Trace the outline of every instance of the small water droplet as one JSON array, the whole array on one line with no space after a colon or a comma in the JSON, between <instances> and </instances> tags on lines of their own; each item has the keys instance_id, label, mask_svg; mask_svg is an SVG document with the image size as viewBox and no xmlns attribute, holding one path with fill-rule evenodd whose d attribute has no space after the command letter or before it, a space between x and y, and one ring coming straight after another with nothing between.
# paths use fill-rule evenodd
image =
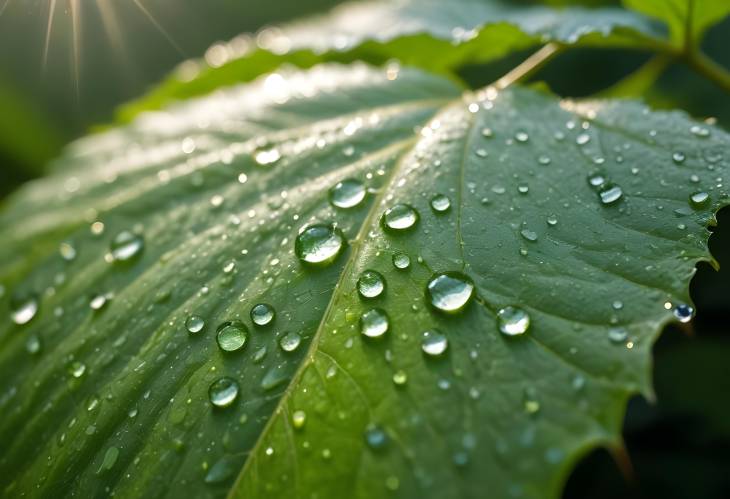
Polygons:
<instances>
[{"instance_id":1,"label":"small water droplet","mask_svg":"<svg viewBox=\"0 0 730 499\"><path fill-rule=\"evenodd\" d=\"M254 156L255 160L258 164L263 166L272 164L278 161L281 157L279 150L275 148L271 148L257 151Z\"/></svg>"},{"instance_id":2,"label":"small water droplet","mask_svg":"<svg viewBox=\"0 0 730 499\"><path fill-rule=\"evenodd\" d=\"M685 161L686 157L684 153L677 151L679 152L674 152L672 155L672 160L677 164L681 164Z\"/></svg>"},{"instance_id":3,"label":"small water droplet","mask_svg":"<svg viewBox=\"0 0 730 499\"><path fill-rule=\"evenodd\" d=\"M588 176L588 182L590 186L596 189L600 189L607 181L606 176L601 173L594 173Z\"/></svg>"},{"instance_id":4,"label":"small water droplet","mask_svg":"<svg viewBox=\"0 0 730 499\"><path fill-rule=\"evenodd\" d=\"M541 165L545 166L550 164L551 163L551 159L549 156L545 155L542 155L538 157L538 163Z\"/></svg>"},{"instance_id":5,"label":"small water droplet","mask_svg":"<svg viewBox=\"0 0 730 499\"><path fill-rule=\"evenodd\" d=\"M374 450L378 450L382 449L386 446L388 442L388 438L387 434L381 426L374 424L369 424L365 430L364 435L367 446Z\"/></svg>"},{"instance_id":6,"label":"small water droplet","mask_svg":"<svg viewBox=\"0 0 730 499\"><path fill-rule=\"evenodd\" d=\"M264 303L260 303L253 306L250 312L250 316L252 321L255 325L261 326L265 326L269 324L274 320L275 316L275 311L274 307L268 304Z\"/></svg>"},{"instance_id":7,"label":"small water droplet","mask_svg":"<svg viewBox=\"0 0 730 499\"><path fill-rule=\"evenodd\" d=\"M110 253L112 261L117 262L125 262L130 261L140 255L144 248L144 238L139 234L126 230L124 230L117 234L113 239L110 246Z\"/></svg>"},{"instance_id":8,"label":"small water droplet","mask_svg":"<svg viewBox=\"0 0 730 499\"><path fill-rule=\"evenodd\" d=\"M244 347L248 338L248 329L241 321L228 321L221 324L217 329L217 333L216 337L217 343L220 349L226 352L234 352Z\"/></svg>"},{"instance_id":9,"label":"small water droplet","mask_svg":"<svg viewBox=\"0 0 730 499\"><path fill-rule=\"evenodd\" d=\"M419 220L418 212L411 206L406 204L397 204L383 212L381 220L381 224L386 231L403 231L413 228Z\"/></svg>"},{"instance_id":10,"label":"small water droplet","mask_svg":"<svg viewBox=\"0 0 730 499\"><path fill-rule=\"evenodd\" d=\"M97 474L108 471L112 469L116 463L119 456L120 452L118 448L114 446L108 448L105 454L101 464L98 470L97 469Z\"/></svg>"},{"instance_id":11,"label":"small water droplet","mask_svg":"<svg viewBox=\"0 0 730 499\"><path fill-rule=\"evenodd\" d=\"M611 184L607 184L600 190L599 194L601 202L605 205L609 205L615 203L621 199L623 195L623 191L619 186Z\"/></svg>"},{"instance_id":12,"label":"small water droplet","mask_svg":"<svg viewBox=\"0 0 730 499\"><path fill-rule=\"evenodd\" d=\"M432 330L430 331L425 331L422 336L421 348L424 353L430 356L440 356L448 349L448 341L447 337L437 330Z\"/></svg>"},{"instance_id":13,"label":"small water droplet","mask_svg":"<svg viewBox=\"0 0 730 499\"><path fill-rule=\"evenodd\" d=\"M556 215L552 214L547 217L547 223L549 226L553 226L557 225L558 221L558 219Z\"/></svg>"},{"instance_id":14,"label":"small water droplet","mask_svg":"<svg viewBox=\"0 0 730 499\"><path fill-rule=\"evenodd\" d=\"M537 241L538 237L538 234L534 231L524 228L526 229L522 229L520 233L523 238L529 241L533 242Z\"/></svg>"},{"instance_id":15,"label":"small water droplet","mask_svg":"<svg viewBox=\"0 0 730 499\"><path fill-rule=\"evenodd\" d=\"M410 258L407 254L403 253L395 253L392 258L393 265L396 269L403 270L410 268Z\"/></svg>"},{"instance_id":16,"label":"small water droplet","mask_svg":"<svg viewBox=\"0 0 730 499\"><path fill-rule=\"evenodd\" d=\"M619 310L623 309L623 302L619 300L617 300L612 303L613 310Z\"/></svg>"},{"instance_id":17,"label":"small water droplet","mask_svg":"<svg viewBox=\"0 0 730 499\"><path fill-rule=\"evenodd\" d=\"M363 183L358 180L352 179L346 179L338 183L330 189L329 194L330 203L335 207L344 209L353 208L357 206L364 200L367 193L366 189Z\"/></svg>"},{"instance_id":18,"label":"small water droplet","mask_svg":"<svg viewBox=\"0 0 730 499\"><path fill-rule=\"evenodd\" d=\"M702 208L706 206L710 199L710 195L706 192L701 191L699 192L692 193L689 199L692 207L697 208Z\"/></svg>"},{"instance_id":19,"label":"small water droplet","mask_svg":"<svg viewBox=\"0 0 730 499\"><path fill-rule=\"evenodd\" d=\"M292 425L295 429L299 429L303 428L306 422L306 413L302 410L296 410L292 415Z\"/></svg>"},{"instance_id":20,"label":"small water droplet","mask_svg":"<svg viewBox=\"0 0 730 499\"><path fill-rule=\"evenodd\" d=\"M80 378L85 374L86 370L86 366L83 362L75 361L69 365L68 372L75 378Z\"/></svg>"},{"instance_id":21,"label":"small water droplet","mask_svg":"<svg viewBox=\"0 0 730 499\"><path fill-rule=\"evenodd\" d=\"M519 131L515 133L515 138L518 142L523 143L527 142L529 139L529 135L524 131Z\"/></svg>"},{"instance_id":22,"label":"small water droplet","mask_svg":"<svg viewBox=\"0 0 730 499\"><path fill-rule=\"evenodd\" d=\"M308 264L319 265L325 265L333 262L342 251L345 245L345 240L341 230L332 225L320 224L316 224L306 227L297 237L295 243L295 253L301 262Z\"/></svg>"},{"instance_id":23,"label":"small water droplet","mask_svg":"<svg viewBox=\"0 0 730 499\"><path fill-rule=\"evenodd\" d=\"M408 379L407 374L406 372L402 370L397 370L393 375L392 379L394 384L399 385L397 386L402 386L406 384Z\"/></svg>"},{"instance_id":24,"label":"small water droplet","mask_svg":"<svg viewBox=\"0 0 730 499\"><path fill-rule=\"evenodd\" d=\"M674 309L673 314L680 322L685 323L690 322L694 315L694 310L691 306L684 304L678 304Z\"/></svg>"},{"instance_id":25,"label":"small water droplet","mask_svg":"<svg viewBox=\"0 0 730 499\"><path fill-rule=\"evenodd\" d=\"M237 399L239 392L239 385L235 380L229 377L222 377L213 382L210 386L208 392L210 403L216 407L223 408L230 406Z\"/></svg>"},{"instance_id":26,"label":"small water droplet","mask_svg":"<svg viewBox=\"0 0 730 499\"><path fill-rule=\"evenodd\" d=\"M614 327L609 329L608 333L608 337L610 342L616 344L620 344L625 343L628 337L628 332L625 328L619 327Z\"/></svg>"},{"instance_id":27,"label":"small water droplet","mask_svg":"<svg viewBox=\"0 0 730 499\"><path fill-rule=\"evenodd\" d=\"M690 127L690 132L694 135L698 137L704 138L709 137L710 133L710 130L704 127L702 127L698 125L694 125Z\"/></svg>"},{"instance_id":28,"label":"small water droplet","mask_svg":"<svg viewBox=\"0 0 730 499\"><path fill-rule=\"evenodd\" d=\"M576 144L580 145L584 145L588 143L591 139L590 135L586 133L581 133L583 134L579 134L576 138Z\"/></svg>"},{"instance_id":29,"label":"small water droplet","mask_svg":"<svg viewBox=\"0 0 730 499\"><path fill-rule=\"evenodd\" d=\"M445 195L441 194L437 194L430 200L430 205L434 212L441 213L447 212L451 206L451 202L449 198Z\"/></svg>"},{"instance_id":30,"label":"small water droplet","mask_svg":"<svg viewBox=\"0 0 730 499\"><path fill-rule=\"evenodd\" d=\"M36 335L32 335L28 337L25 346L26 350L29 354L34 355L39 353L41 349L41 342L40 338Z\"/></svg>"},{"instance_id":31,"label":"small water droplet","mask_svg":"<svg viewBox=\"0 0 730 499\"><path fill-rule=\"evenodd\" d=\"M200 332L205 326L205 322L203 318L199 316L195 315L191 315L186 319L185 326L188 332L192 334Z\"/></svg>"},{"instance_id":32,"label":"small water droplet","mask_svg":"<svg viewBox=\"0 0 730 499\"><path fill-rule=\"evenodd\" d=\"M74 260L77 255L77 251L72 244L67 242L62 242L59 247L59 252L61 256L65 261L70 262Z\"/></svg>"},{"instance_id":33,"label":"small water droplet","mask_svg":"<svg viewBox=\"0 0 730 499\"><path fill-rule=\"evenodd\" d=\"M467 305L474 295L474 283L470 278L458 272L445 272L433 276L427 284L426 293L428 303L441 312L454 313L461 311Z\"/></svg>"},{"instance_id":34,"label":"small water droplet","mask_svg":"<svg viewBox=\"0 0 730 499\"><path fill-rule=\"evenodd\" d=\"M98 311L105 307L108 301L109 297L105 294L95 294L91 299L89 303L90 308L95 311Z\"/></svg>"},{"instance_id":35,"label":"small water droplet","mask_svg":"<svg viewBox=\"0 0 730 499\"><path fill-rule=\"evenodd\" d=\"M375 298L381 295L385 289L385 279L379 272L372 270L365 270L358 279L357 286L358 291L361 297L366 298Z\"/></svg>"},{"instance_id":36,"label":"small water droplet","mask_svg":"<svg viewBox=\"0 0 730 499\"><path fill-rule=\"evenodd\" d=\"M286 352L292 352L296 350L300 346L302 338L298 333L294 332L290 332L281 337L279 341L279 344L282 350Z\"/></svg>"},{"instance_id":37,"label":"small water droplet","mask_svg":"<svg viewBox=\"0 0 730 499\"><path fill-rule=\"evenodd\" d=\"M531 320L529 314L521 308L509 306L503 308L498 311L498 320L500 332L508 336L516 336L526 333L530 326Z\"/></svg>"},{"instance_id":38,"label":"small water droplet","mask_svg":"<svg viewBox=\"0 0 730 499\"><path fill-rule=\"evenodd\" d=\"M374 338L382 337L389 329L389 320L385 311L381 309L371 309L363 313L360 318L360 330L361 334L367 337Z\"/></svg>"},{"instance_id":39,"label":"small water droplet","mask_svg":"<svg viewBox=\"0 0 730 499\"><path fill-rule=\"evenodd\" d=\"M490 138L493 137L493 130L490 128L483 128L481 131L482 136L486 138Z\"/></svg>"},{"instance_id":40,"label":"small water droplet","mask_svg":"<svg viewBox=\"0 0 730 499\"><path fill-rule=\"evenodd\" d=\"M10 301L11 317L14 322L19 325L24 325L31 321L37 314L39 306L38 297L34 294L30 294L25 296L13 296Z\"/></svg>"}]
</instances>

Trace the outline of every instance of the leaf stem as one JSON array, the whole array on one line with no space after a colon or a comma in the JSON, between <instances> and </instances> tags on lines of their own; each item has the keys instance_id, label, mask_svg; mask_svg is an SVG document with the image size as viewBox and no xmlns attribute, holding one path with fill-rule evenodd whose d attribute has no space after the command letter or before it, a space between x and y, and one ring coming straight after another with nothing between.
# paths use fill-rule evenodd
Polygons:
<instances>
[{"instance_id":1,"label":"leaf stem","mask_svg":"<svg viewBox=\"0 0 730 499\"><path fill-rule=\"evenodd\" d=\"M711 81L730 95L730 72L700 51L696 50L683 54L681 57L687 65L699 74Z\"/></svg>"},{"instance_id":2,"label":"leaf stem","mask_svg":"<svg viewBox=\"0 0 730 499\"><path fill-rule=\"evenodd\" d=\"M562 44L552 42L545 45L512 70L495 82L493 86L498 90L502 90L516 82L521 81L531 76L540 69L550 60L556 55L561 52L564 47Z\"/></svg>"}]
</instances>

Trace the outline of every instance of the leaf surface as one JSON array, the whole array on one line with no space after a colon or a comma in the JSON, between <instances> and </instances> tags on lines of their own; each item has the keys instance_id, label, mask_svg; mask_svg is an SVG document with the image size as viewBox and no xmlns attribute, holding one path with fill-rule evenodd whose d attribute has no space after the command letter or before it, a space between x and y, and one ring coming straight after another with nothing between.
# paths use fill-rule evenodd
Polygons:
<instances>
[{"instance_id":1,"label":"leaf surface","mask_svg":"<svg viewBox=\"0 0 730 499\"><path fill-rule=\"evenodd\" d=\"M637 13L618 8L597 8L568 7L559 9L542 6L516 5L496 0L404 0L386 1L351 2L338 7L328 14L277 28L266 28L254 38L240 37L227 44L220 44L210 48L205 61L188 61L173 75L145 97L124 107L119 115L125 121L144 110L158 108L168 102L206 93L221 86L247 81L273 70L284 62L306 67L325 61L347 62L358 60L379 64L395 59L406 65L415 66L439 73L449 73L465 64L488 62L514 52L552 41L563 44L605 47L656 47L664 44L662 27Z\"/></svg>"},{"instance_id":2,"label":"leaf surface","mask_svg":"<svg viewBox=\"0 0 730 499\"><path fill-rule=\"evenodd\" d=\"M12 200L0 217L0 276L3 319L0 331L0 442L0 486L7 495L178 497L380 497L397 490L397 496L483 497L485 489L495 496L556 497L575 460L594 445L617 445L626 399L638 390L648 395L651 345L663 324L689 303L688 284L697 261L709 258L706 228L728 197L723 183L728 136L719 129L693 122L681 113L652 113L638 103L615 101L573 103L524 87L464 95L448 81L414 70L384 71L358 66L320 66L308 72L284 72L163 111L143 115L131 125L76 143L57 164L56 175L31 184ZM311 225L336 223L348 243L329 265L304 265L294 251L298 234ZM426 290L435 273L452 272L474 285L474 297L453 314L435 308ZM328 189L349 178L362 182L370 192L353 208L336 208L329 203ZM245 347L224 353L215 341L220 324L240 320L249 331ZM384 230L380 217L399 203L409 203L420 215L411 230ZM524 335L501 334L497 314L509 305L525 312L531 321ZM227 376L240 386L236 400L229 407L213 407L209 394L212 384ZM384 278L385 291L373 298L360 297L356 282L369 269ZM367 326L372 308L387 314L388 330L379 339L362 336L363 316ZM137 248L110 258L114 238L125 229L144 238ZM273 305L277 318L264 328L253 324L248 313L257 302ZM449 346L440 357L423 352L423 332L445 335ZM620 187L622 196L607 205L586 178L605 177L604 189ZM35 298L39 310L24 327L11 323L28 299ZM464 297L439 291L441 309ZM193 314L206 322L201 332L188 332ZM394 255L409 256L409 268L395 269ZM702 190L710 198L691 205L688 196Z\"/></svg>"},{"instance_id":3,"label":"leaf surface","mask_svg":"<svg viewBox=\"0 0 730 499\"><path fill-rule=\"evenodd\" d=\"M699 45L707 29L724 19L730 12L730 2L723 0L623 0L627 6L637 11L665 22L669 28L672 41L681 46L688 37L694 47Z\"/></svg>"}]
</instances>

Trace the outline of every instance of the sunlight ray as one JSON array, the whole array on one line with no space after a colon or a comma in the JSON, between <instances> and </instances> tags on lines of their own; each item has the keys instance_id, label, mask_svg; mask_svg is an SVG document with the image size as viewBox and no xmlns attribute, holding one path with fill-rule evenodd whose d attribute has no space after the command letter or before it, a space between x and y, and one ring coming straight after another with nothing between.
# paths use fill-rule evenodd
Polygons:
<instances>
[{"instance_id":1,"label":"sunlight ray","mask_svg":"<svg viewBox=\"0 0 730 499\"><path fill-rule=\"evenodd\" d=\"M142 4L141 0L131 0L157 29L168 41L181 55L185 56L185 53L179 45L175 41L172 37L157 20L147 8Z\"/></svg>"}]
</instances>

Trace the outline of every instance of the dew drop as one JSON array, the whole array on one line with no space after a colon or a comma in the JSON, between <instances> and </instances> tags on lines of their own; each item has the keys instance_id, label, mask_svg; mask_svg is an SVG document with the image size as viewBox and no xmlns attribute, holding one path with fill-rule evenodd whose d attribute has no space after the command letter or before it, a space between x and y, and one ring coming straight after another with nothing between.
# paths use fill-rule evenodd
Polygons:
<instances>
[{"instance_id":1,"label":"dew drop","mask_svg":"<svg viewBox=\"0 0 730 499\"><path fill-rule=\"evenodd\" d=\"M607 179L603 174L599 173L596 173L589 175L588 180L589 185L594 188L599 189L606 183Z\"/></svg>"},{"instance_id":2,"label":"dew drop","mask_svg":"<svg viewBox=\"0 0 730 499\"><path fill-rule=\"evenodd\" d=\"M36 315L39 308L39 304L37 296L34 294L29 294L31 295L13 297L10 302L11 316L13 322L19 325L24 325L31 321Z\"/></svg>"},{"instance_id":3,"label":"dew drop","mask_svg":"<svg viewBox=\"0 0 730 499\"><path fill-rule=\"evenodd\" d=\"M223 408L230 406L237 399L239 392L239 385L235 380L229 377L222 377L213 382L210 386L208 392L210 403L216 407Z\"/></svg>"},{"instance_id":4,"label":"dew drop","mask_svg":"<svg viewBox=\"0 0 730 499\"><path fill-rule=\"evenodd\" d=\"M90 308L95 311L98 311L105 307L108 301L108 296L105 294L95 294L91 299L89 303Z\"/></svg>"},{"instance_id":5,"label":"dew drop","mask_svg":"<svg viewBox=\"0 0 730 499\"><path fill-rule=\"evenodd\" d=\"M403 231L413 228L419 220L418 212L411 206L406 204L397 204L383 212L381 220L381 224L386 231Z\"/></svg>"},{"instance_id":6,"label":"dew drop","mask_svg":"<svg viewBox=\"0 0 730 499\"><path fill-rule=\"evenodd\" d=\"M601 202L605 205L609 205L615 203L621 199L623 195L623 191L619 186L615 185L607 184L600 190L599 194Z\"/></svg>"},{"instance_id":7,"label":"dew drop","mask_svg":"<svg viewBox=\"0 0 730 499\"><path fill-rule=\"evenodd\" d=\"M685 323L689 322L693 317L694 313L694 309L690 306L685 304L678 304L674 309L673 314L680 322Z\"/></svg>"},{"instance_id":8,"label":"dew drop","mask_svg":"<svg viewBox=\"0 0 730 499\"><path fill-rule=\"evenodd\" d=\"M690 128L690 132L694 135L698 137L704 138L709 137L710 133L709 129L702 127L698 125L694 125Z\"/></svg>"},{"instance_id":9,"label":"dew drop","mask_svg":"<svg viewBox=\"0 0 730 499\"><path fill-rule=\"evenodd\" d=\"M430 205L433 211L437 213L442 213L446 212L450 209L451 205L450 199L445 195L441 194L437 194L430 200Z\"/></svg>"},{"instance_id":10,"label":"dew drop","mask_svg":"<svg viewBox=\"0 0 730 499\"><path fill-rule=\"evenodd\" d=\"M672 155L672 160L677 164L681 164L685 161L686 157L684 153L680 152L674 152Z\"/></svg>"},{"instance_id":11,"label":"dew drop","mask_svg":"<svg viewBox=\"0 0 730 499\"><path fill-rule=\"evenodd\" d=\"M260 303L253 306L250 312L250 316L252 321L255 325L261 326L265 326L269 324L274 320L275 316L275 309L271 305L264 303Z\"/></svg>"},{"instance_id":12,"label":"dew drop","mask_svg":"<svg viewBox=\"0 0 730 499\"><path fill-rule=\"evenodd\" d=\"M113 239L110 246L110 252L112 261L119 262L126 262L131 260L140 255L144 248L144 239L141 234L136 234L128 230L124 230L116 235Z\"/></svg>"},{"instance_id":13,"label":"dew drop","mask_svg":"<svg viewBox=\"0 0 730 499\"><path fill-rule=\"evenodd\" d=\"M516 336L521 335L527 332L530 326L531 319L528 313L522 309L517 307L508 306L503 308L498 311L498 320L500 332L508 336Z\"/></svg>"},{"instance_id":14,"label":"dew drop","mask_svg":"<svg viewBox=\"0 0 730 499\"><path fill-rule=\"evenodd\" d=\"M628 337L628 333L626 329L621 327L615 327L609 329L608 334L608 338L610 342L616 344L620 344L625 343Z\"/></svg>"},{"instance_id":15,"label":"dew drop","mask_svg":"<svg viewBox=\"0 0 730 499\"><path fill-rule=\"evenodd\" d=\"M234 352L244 347L248 338L248 329L241 321L228 321L221 324L217 329L216 341L220 349L226 352Z\"/></svg>"},{"instance_id":16,"label":"dew drop","mask_svg":"<svg viewBox=\"0 0 730 499\"><path fill-rule=\"evenodd\" d=\"M422 336L422 340L421 347L423 352L428 355L433 357L442 355L448 349L448 341L447 337L437 330L432 330L430 331L425 331Z\"/></svg>"},{"instance_id":17,"label":"dew drop","mask_svg":"<svg viewBox=\"0 0 730 499\"><path fill-rule=\"evenodd\" d=\"M534 231L524 228L526 229L522 229L520 233L522 237L528 241L533 242L537 241L538 239L538 234Z\"/></svg>"},{"instance_id":18,"label":"dew drop","mask_svg":"<svg viewBox=\"0 0 730 499\"><path fill-rule=\"evenodd\" d=\"M61 256L65 261L70 262L76 258L77 254L77 250L72 244L67 242L62 242L59 247L59 252Z\"/></svg>"},{"instance_id":19,"label":"dew drop","mask_svg":"<svg viewBox=\"0 0 730 499\"><path fill-rule=\"evenodd\" d=\"M306 413L301 410L296 410L292 415L292 426L296 429L302 429L306 422Z\"/></svg>"},{"instance_id":20,"label":"dew drop","mask_svg":"<svg viewBox=\"0 0 730 499\"><path fill-rule=\"evenodd\" d=\"M538 157L538 163L541 165L546 166L550 164L551 163L551 159L549 156L545 155L542 155Z\"/></svg>"},{"instance_id":21,"label":"dew drop","mask_svg":"<svg viewBox=\"0 0 730 499\"><path fill-rule=\"evenodd\" d=\"M547 223L549 226L553 226L557 225L558 221L558 219L556 215L552 214L547 217Z\"/></svg>"},{"instance_id":22,"label":"dew drop","mask_svg":"<svg viewBox=\"0 0 730 499\"><path fill-rule=\"evenodd\" d=\"M407 254L403 253L395 253L392 258L392 261L395 268L400 270L404 270L409 268L411 263L410 258Z\"/></svg>"},{"instance_id":23,"label":"dew drop","mask_svg":"<svg viewBox=\"0 0 730 499\"><path fill-rule=\"evenodd\" d=\"M317 224L306 227L297 237L295 243L295 254L302 263L316 265L326 265L332 263L342 251L345 245L344 237L341 230L332 225L320 224Z\"/></svg>"},{"instance_id":24,"label":"dew drop","mask_svg":"<svg viewBox=\"0 0 730 499\"><path fill-rule=\"evenodd\" d=\"M426 292L427 301L437 310L448 313L455 313L460 311L467 305L474 295L474 283L470 278L458 272L446 272L435 275L431 278L427 285Z\"/></svg>"},{"instance_id":25,"label":"dew drop","mask_svg":"<svg viewBox=\"0 0 730 499\"><path fill-rule=\"evenodd\" d=\"M397 370L393 375L392 379L394 384L399 385L397 386L402 386L406 384L408 379L407 374L406 372L402 370Z\"/></svg>"},{"instance_id":26,"label":"dew drop","mask_svg":"<svg viewBox=\"0 0 730 499\"><path fill-rule=\"evenodd\" d=\"M381 295L384 291L386 286L384 277L376 271L372 270L365 270L358 279L357 284L357 290L361 297L366 298L375 298Z\"/></svg>"},{"instance_id":27,"label":"dew drop","mask_svg":"<svg viewBox=\"0 0 730 499\"><path fill-rule=\"evenodd\" d=\"M40 338L36 335L32 335L28 337L25 346L26 350L29 354L34 355L39 353L42 347Z\"/></svg>"},{"instance_id":28,"label":"dew drop","mask_svg":"<svg viewBox=\"0 0 730 499\"><path fill-rule=\"evenodd\" d=\"M258 164L263 166L272 164L278 161L281 157L279 150L275 148L262 150L257 151L254 156L255 160Z\"/></svg>"},{"instance_id":29,"label":"dew drop","mask_svg":"<svg viewBox=\"0 0 730 499\"><path fill-rule=\"evenodd\" d=\"M374 450L378 450L382 449L386 446L388 442L388 438L387 434L381 426L374 424L369 424L364 433L364 437L367 444L370 448Z\"/></svg>"},{"instance_id":30,"label":"dew drop","mask_svg":"<svg viewBox=\"0 0 730 499\"><path fill-rule=\"evenodd\" d=\"M300 346L302 338L298 333L294 332L290 332L281 337L279 341L279 344L282 350L286 352L292 352L296 350Z\"/></svg>"},{"instance_id":31,"label":"dew drop","mask_svg":"<svg viewBox=\"0 0 730 499\"><path fill-rule=\"evenodd\" d=\"M709 193L701 191L702 192L696 192L691 195L689 199L690 203L693 208L701 208L705 207L708 203L710 199Z\"/></svg>"},{"instance_id":32,"label":"dew drop","mask_svg":"<svg viewBox=\"0 0 730 499\"><path fill-rule=\"evenodd\" d=\"M576 137L576 144L580 145L584 145L588 143L591 139L590 135L585 133L582 133Z\"/></svg>"},{"instance_id":33,"label":"dew drop","mask_svg":"<svg viewBox=\"0 0 730 499\"><path fill-rule=\"evenodd\" d=\"M195 315L191 315L186 319L185 326L188 332L192 334L200 332L205 326L205 322L203 318L199 316Z\"/></svg>"},{"instance_id":34,"label":"dew drop","mask_svg":"<svg viewBox=\"0 0 730 499\"><path fill-rule=\"evenodd\" d=\"M353 208L359 205L365 198L367 192L363 183L354 179L346 179L338 183L330 189L329 194L330 203L335 207L344 209Z\"/></svg>"},{"instance_id":35,"label":"dew drop","mask_svg":"<svg viewBox=\"0 0 730 499\"><path fill-rule=\"evenodd\" d=\"M515 133L515 140L516 140L521 143L525 143L529 140L529 136L526 132L522 131L519 131Z\"/></svg>"},{"instance_id":36,"label":"dew drop","mask_svg":"<svg viewBox=\"0 0 730 499\"><path fill-rule=\"evenodd\" d=\"M83 362L75 361L69 365L68 370L69 374L75 378L80 378L85 374L86 370L86 366Z\"/></svg>"},{"instance_id":37,"label":"dew drop","mask_svg":"<svg viewBox=\"0 0 730 499\"><path fill-rule=\"evenodd\" d=\"M363 313L360 318L360 331L362 335L371 338L378 338L383 336L389 329L389 320L385 311L381 309L371 309Z\"/></svg>"},{"instance_id":38,"label":"dew drop","mask_svg":"<svg viewBox=\"0 0 730 499\"><path fill-rule=\"evenodd\" d=\"M120 452L118 448L114 446L108 448L105 454L101 464L98 470L97 469L97 474L108 471L112 469L116 463L119 456Z\"/></svg>"}]
</instances>

